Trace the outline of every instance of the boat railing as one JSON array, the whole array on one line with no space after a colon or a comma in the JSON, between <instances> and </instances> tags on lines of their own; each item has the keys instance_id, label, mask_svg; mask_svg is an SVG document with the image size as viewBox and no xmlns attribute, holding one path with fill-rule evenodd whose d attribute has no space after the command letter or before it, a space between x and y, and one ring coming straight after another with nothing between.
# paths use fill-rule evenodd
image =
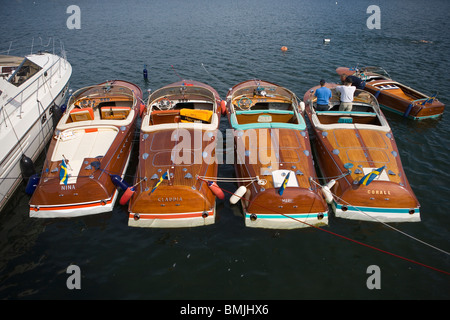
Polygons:
<instances>
[{"instance_id":1,"label":"boat railing","mask_svg":"<svg viewBox=\"0 0 450 320\"><path fill-rule=\"evenodd\" d=\"M50 86L49 82L53 81L53 77L57 76L61 79L63 70L67 70L67 61L59 56L54 56L58 59L48 68L44 68L40 71L40 75L29 83L28 82L24 88L20 88L20 92L14 96L9 98L6 103L2 107L2 111L5 112L7 117L11 116L19 107L19 112L18 117L21 117L23 110L23 104L31 98L35 97L37 102L39 102L39 93L43 91L43 95L50 90ZM1 118L0 125L7 121L5 116ZM12 106L12 108L8 108L8 106Z\"/></svg>"},{"instance_id":2,"label":"boat railing","mask_svg":"<svg viewBox=\"0 0 450 320\"><path fill-rule=\"evenodd\" d=\"M380 75L381 77L390 79L391 78L389 74L384 68L377 66L366 66L362 67L357 67L355 68L360 75L363 79L364 80L368 80L363 78L364 77L368 78L367 77L366 73L368 72Z\"/></svg>"}]
</instances>

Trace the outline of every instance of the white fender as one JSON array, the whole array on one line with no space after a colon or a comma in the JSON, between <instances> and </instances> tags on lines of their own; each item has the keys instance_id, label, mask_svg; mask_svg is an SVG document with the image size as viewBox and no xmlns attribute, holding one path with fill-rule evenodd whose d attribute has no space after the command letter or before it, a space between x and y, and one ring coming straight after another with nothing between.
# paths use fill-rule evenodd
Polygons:
<instances>
[{"instance_id":1,"label":"white fender","mask_svg":"<svg viewBox=\"0 0 450 320\"><path fill-rule=\"evenodd\" d=\"M301 100L299 105L301 112L304 112L305 108L305 103L302 101Z\"/></svg>"},{"instance_id":2,"label":"white fender","mask_svg":"<svg viewBox=\"0 0 450 320\"><path fill-rule=\"evenodd\" d=\"M334 185L336 182L336 180L332 179L325 185L330 189L334 186Z\"/></svg>"},{"instance_id":3,"label":"white fender","mask_svg":"<svg viewBox=\"0 0 450 320\"><path fill-rule=\"evenodd\" d=\"M333 196L328 186L323 186L322 188L322 192L325 199L328 204L332 204L333 202Z\"/></svg>"},{"instance_id":4,"label":"white fender","mask_svg":"<svg viewBox=\"0 0 450 320\"><path fill-rule=\"evenodd\" d=\"M235 204L244 196L247 191L247 188L244 186L240 186L230 198L230 200L229 200L231 204Z\"/></svg>"}]
</instances>

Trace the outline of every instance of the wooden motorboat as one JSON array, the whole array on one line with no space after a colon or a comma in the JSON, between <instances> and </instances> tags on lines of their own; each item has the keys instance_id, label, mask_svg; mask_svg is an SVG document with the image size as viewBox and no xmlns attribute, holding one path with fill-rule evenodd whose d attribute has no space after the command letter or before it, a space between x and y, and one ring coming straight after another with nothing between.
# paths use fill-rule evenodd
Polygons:
<instances>
[{"instance_id":1,"label":"wooden motorboat","mask_svg":"<svg viewBox=\"0 0 450 320\"><path fill-rule=\"evenodd\" d=\"M218 162L215 157L216 141L221 113L221 100L215 89L203 83L190 80L184 80L163 87L155 91L149 96L148 103L142 118L139 147L139 159L135 183L132 189L129 205L129 226L136 227L189 227L209 225L215 223L216 211L216 196L208 181L200 177L216 177L218 170ZM221 192L219 187L217 191Z\"/></svg>"},{"instance_id":2,"label":"wooden motorboat","mask_svg":"<svg viewBox=\"0 0 450 320\"><path fill-rule=\"evenodd\" d=\"M137 118L141 110L142 92L139 87L126 81L115 80L80 89L73 94L69 100L68 107L58 124L50 144L39 182L30 200L30 216L40 218L69 217L88 215L111 211L119 194L119 188L127 190L127 185L123 178L128 165L131 153Z\"/></svg>"},{"instance_id":3,"label":"wooden motorboat","mask_svg":"<svg viewBox=\"0 0 450 320\"><path fill-rule=\"evenodd\" d=\"M310 122L315 135L314 150L322 176L326 183L322 189L332 207L337 217L360 220L390 222L420 221L420 205L406 177L392 131L374 96L367 92L356 89L351 111L338 111L339 101L335 88L338 84L326 84L332 90L331 109L327 111L316 111L314 93L318 87L314 87L305 94L306 114ZM365 179L369 175L374 178L371 182Z\"/></svg>"},{"instance_id":4,"label":"wooden motorboat","mask_svg":"<svg viewBox=\"0 0 450 320\"><path fill-rule=\"evenodd\" d=\"M33 164L48 143L61 113L60 107L66 102L70 77L72 73L72 68L63 50L60 55L51 54L46 52L21 56L0 55L0 107L1 111L0 128L0 210L2 210L17 188L23 180L27 183L31 175L35 174L35 169Z\"/></svg>"},{"instance_id":5,"label":"wooden motorboat","mask_svg":"<svg viewBox=\"0 0 450 320\"><path fill-rule=\"evenodd\" d=\"M392 80L388 74L384 69L375 67L355 68L349 68L342 67L335 69L343 81L348 76L356 76L365 82L364 90L374 95L383 109L399 114L407 118L418 120L437 117L443 114L445 105L437 99L436 95L429 96L396 81Z\"/></svg>"},{"instance_id":6,"label":"wooden motorboat","mask_svg":"<svg viewBox=\"0 0 450 320\"><path fill-rule=\"evenodd\" d=\"M300 111L304 106L290 90L266 81L250 80L238 84L231 88L227 95L227 102L229 122L234 131L235 149L235 170L239 188L236 192L241 201L246 226L251 227L282 229L288 229L328 225L328 207L320 191L316 186L318 182L314 166L308 132L305 121Z\"/></svg>"}]
</instances>

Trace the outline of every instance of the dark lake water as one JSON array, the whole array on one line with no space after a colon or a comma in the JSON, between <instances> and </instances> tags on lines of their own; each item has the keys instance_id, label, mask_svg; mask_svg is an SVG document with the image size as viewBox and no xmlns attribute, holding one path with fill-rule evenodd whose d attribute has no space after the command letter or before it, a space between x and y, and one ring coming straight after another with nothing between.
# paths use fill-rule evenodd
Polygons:
<instances>
[{"instance_id":1,"label":"dark lake water","mask_svg":"<svg viewBox=\"0 0 450 320\"><path fill-rule=\"evenodd\" d=\"M253 300L392 299L450 299L450 275L427 267L450 272L450 256L425 244L450 252L450 169L450 118L448 109L441 118L416 122L385 112L394 133L406 174L421 204L422 222L392 225L401 231L426 243L422 243L380 224L331 218L327 230L396 255L387 254L316 229L282 231L245 228L242 217L231 208L227 197L218 203L218 220L212 226L187 229L140 229L127 227L127 209L117 204L112 213L73 219L35 220L28 217L28 196L23 185L0 215L0 299L101 299L200 300ZM185 78L204 82L214 87L224 99L229 87L247 79L260 78L286 87L301 97L322 78L332 83L340 80L334 70L339 66L382 65L394 79L427 94L439 92L438 98L448 105L450 100L448 89L450 64L450 2L446 0L417 1L313 0L223 0L41 1L2 1L0 13L1 25L0 50L15 49L22 53L29 53L34 38L34 52L43 47L52 48L49 36L63 41L72 68L71 89L115 79L129 80L137 84L146 92ZM81 290L69 290L66 285L69 275L66 271L70 264L79 265L81 273ZM79 5L81 15L80 29L68 29L66 8L73 4ZM366 22L371 14L365 12L372 3L380 7L380 29L368 29ZM380 267L381 289L367 288L368 268L373 265ZM231 164L220 166L220 175L229 176L235 173ZM131 181L137 164L134 159L126 175ZM147 65L149 81L145 82L142 75L143 65ZM223 188L234 192L236 185L223 183ZM220 124L222 129L229 128L225 117ZM281 52L281 46L288 46L288 52ZM324 38L332 39L328 45L323 43Z\"/></svg>"}]
</instances>

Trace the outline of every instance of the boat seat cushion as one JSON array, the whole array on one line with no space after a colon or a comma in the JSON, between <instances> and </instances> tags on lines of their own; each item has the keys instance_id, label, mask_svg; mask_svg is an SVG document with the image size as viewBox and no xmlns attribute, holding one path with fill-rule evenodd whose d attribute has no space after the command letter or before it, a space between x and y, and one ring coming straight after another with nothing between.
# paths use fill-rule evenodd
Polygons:
<instances>
[{"instance_id":1,"label":"boat seat cushion","mask_svg":"<svg viewBox=\"0 0 450 320\"><path fill-rule=\"evenodd\" d=\"M72 121L76 122L79 121L94 120L94 112L92 107L86 107L88 108L77 109L79 108L72 109L70 112L70 116L72 120Z\"/></svg>"},{"instance_id":2,"label":"boat seat cushion","mask_svg":"<svg viewBox=\"0 0 450 320\"><path fill-rule=\"evenodd\" d=\"M151 124L154 125L170 123L174 123L179 120L178 119L180 115L180 110L156 110L151 112Z\"/></svg>"},{"instance_id":3,"label":"boat seat cushion","mask_svg":"<svg viewBox=\"0 0 450 320\"><path fill-rule=\"evenodd\" d=\"M127 118L129 114L131 109L130 107L112 106L104 106L106 107L101 107L101 115L102 119L109 120L123 120Z\"/></svg>"}]
</instances>

